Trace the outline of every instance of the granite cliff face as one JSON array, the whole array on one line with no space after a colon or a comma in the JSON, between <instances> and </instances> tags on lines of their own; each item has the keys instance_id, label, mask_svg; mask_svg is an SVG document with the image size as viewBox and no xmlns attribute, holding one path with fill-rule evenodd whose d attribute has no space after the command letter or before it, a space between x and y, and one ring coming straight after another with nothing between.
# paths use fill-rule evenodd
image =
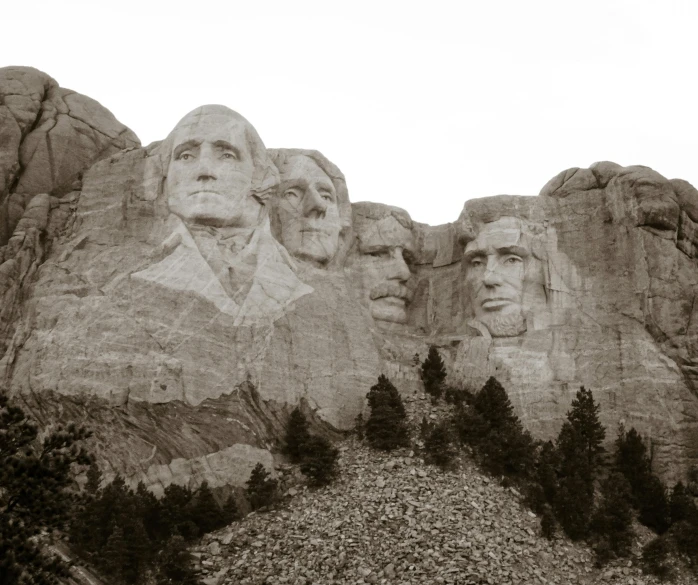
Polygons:
<instances>
[{"instance_id":1,"label":"granite cliff face","mask_svg":"<svg viewBox=\"0 0 698 585\"><path fill-rule=\"evenodd\" d=\"M698 388L695 305L698 192L685 181L669 181L648 168L600 163L589 169L569 169L551 180L537 197L500 196L468 201L454 223L433 227L415 222L404 210L375 203L350 203L345 176L317 151L293 149L268 150L249 121L223 106L204 106L186 115L163 142L140 148L134 135L96 105L86 125L105 140L86 154L70 141L52 143L52 160L72 161L61 173L48 160L16 165L16 142L3 141L0 156L6 178L2 221L11 235L0 252L0 380L44 421L79 420L95 429L95 446L106 468L159 489L171 482L242 485L257 460L269 466L290 409L300 404L320 430L330 433L351 429L370 386L382 371L406 394L421 388L412 357L437 344L450 367L450 382L477 388L491 374L503 382L525 424L539 437L554 436L580 384L595 391L611 439L619 422L634 426L651 441L657 471L675 477L698 457ZM36 113L63 91L40 73L14 68L0 71L0 97L14 94L19 71ZM31 168L52 178L35 192L21 182ZM27 140L41 127L26 121L22 135ZM20 192L23 205L9 209ZM29 88L29 77L44 90Z\"/></svg>"}]
</instances>

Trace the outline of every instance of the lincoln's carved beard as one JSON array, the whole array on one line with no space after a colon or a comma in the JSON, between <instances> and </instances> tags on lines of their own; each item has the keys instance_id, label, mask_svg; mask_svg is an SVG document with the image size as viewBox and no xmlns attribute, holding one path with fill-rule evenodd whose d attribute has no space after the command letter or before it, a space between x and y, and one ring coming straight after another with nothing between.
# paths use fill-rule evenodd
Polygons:
<instances>
[{"instance_id":1,"label":"lincoln's carved beard","mask_svg":"<svg viewBox=\"0 0 698 585\"><path fill-rule=\"evenodd\" d=\"M498 313L486 314L476 320L485 325L489 331L492 337L515 337L520 335L526 331L526 322L525 318L520 311L515 314L503 315Z\"/></svg>"}]
</instances>

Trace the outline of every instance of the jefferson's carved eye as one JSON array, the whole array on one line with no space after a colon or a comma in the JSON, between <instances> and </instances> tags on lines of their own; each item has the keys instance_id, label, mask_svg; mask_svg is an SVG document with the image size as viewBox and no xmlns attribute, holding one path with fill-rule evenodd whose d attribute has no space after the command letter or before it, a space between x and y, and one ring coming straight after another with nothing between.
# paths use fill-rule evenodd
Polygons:
<instances>
[{"instance_id":1,"label":"jefferson's carved eye","mask_svg":"<svg viewBox=\"0 0 698 585\"><path fill-rule=\"evenodd\" d=\"M289 199L296 198L300 198L300 193L295 189L289 189L285 191L284 191L283 195L284 197Z\"/></svg>"}]
</instances>

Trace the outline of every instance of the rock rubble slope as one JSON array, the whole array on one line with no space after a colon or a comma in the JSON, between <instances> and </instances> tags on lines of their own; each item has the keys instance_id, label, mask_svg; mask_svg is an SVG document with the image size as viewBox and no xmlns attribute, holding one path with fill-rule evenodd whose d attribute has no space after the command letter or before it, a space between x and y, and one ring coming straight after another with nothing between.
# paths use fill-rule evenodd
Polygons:
<instances>
[{"instance_id":1,"label":"rock rubble slope","mask_svg":"<svg viewBox=\"0 0 698 585\"><path fill-rule=\"evenodd\" d=\"M337 484L315 491L296 486L288 490L281 505L272 511L255 513L221 531L206 536L195 550L206 585L309 584L405 584L443 583L456 584L526 584L609 583L647 585L659 582L642 572L637 564L640 548L652 535L640 531L634 547L636 555L600 569L594 566L594 553L585 545L559 536L551 542L540 536L540 519L523 505L517 489L502 487L496 480L483 475L464 457L458 470L444 473L432 466L426 466L414 452L404 451L394 454L377 453L351 438L341 448L341 477ZM408 407L414 424L426 412L437 416L425 400L418 400ZM691 583L685 578L679 578L676 583Z\"/></svg>"}]
</instances>

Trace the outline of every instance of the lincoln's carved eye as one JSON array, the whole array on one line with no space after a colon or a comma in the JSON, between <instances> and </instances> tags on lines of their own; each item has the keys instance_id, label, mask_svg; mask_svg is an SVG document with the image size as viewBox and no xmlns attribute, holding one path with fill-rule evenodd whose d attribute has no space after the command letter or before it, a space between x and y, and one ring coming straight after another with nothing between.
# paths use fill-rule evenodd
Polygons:
<instances>
[{"instance_id":1,"label":"lincoln's carved eye","mask_svg":"<svg viewBox=\"0 0 698 585\"><path fill-rule=\"evenodd\" d=\"M482 258L476 258L478 257L471 259L470 264L470 265L474 267L478 267L484 265L484 262Z\"/></svg>"},{"instance_id":2,"label":"lincoln's carved eye","mask_svg":"<svg viewBox=\"0 0 698 585\"><path fill-rule=\"evenodd\" d=\"M376 258L388 258L390 254L388 250L378 250L373 252L369 252L368 255L369 255Z\"/></svg>"}]
</instances>

